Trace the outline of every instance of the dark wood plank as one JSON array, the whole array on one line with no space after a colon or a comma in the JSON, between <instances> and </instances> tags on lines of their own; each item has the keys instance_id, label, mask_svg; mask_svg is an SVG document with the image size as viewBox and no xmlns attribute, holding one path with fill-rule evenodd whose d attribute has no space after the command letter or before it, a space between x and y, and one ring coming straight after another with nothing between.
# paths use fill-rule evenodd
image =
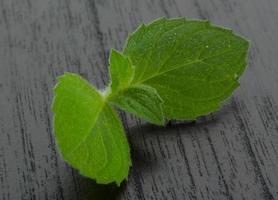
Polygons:
<instances>
[{"instance_id":1,"label":"dark wood plank","mask_svg":"<svg viewBox=\"0 0 278 200\"><path fill-rule=\"evenodd\" d=\"M0 0L0 184L0 200L22 200L127 199L259 199L278 199L278 67L278 41L277 37L278 29L278 1L274 0L265 1L255 0L229 0L225 1L217 0L109 0ZM111 47L121 50L128 33L132 31L142 22L148 22L160 16L174 17L181 16L192 18L210 19L213 23L228 27L250 39L251 45L249 60L249 67L241 80L241 86L220 111L199 120L195 123L179 123L164 127L153 126L121 112L131 147L133 163L128 181L119 188L113 185L103 186L81 176L61 159L55 145L52 130L52 115L50 108L56 76L68 71L79 73L99 88L104 88L108 81L107 57Z\"/></svg>"}]
</instances>

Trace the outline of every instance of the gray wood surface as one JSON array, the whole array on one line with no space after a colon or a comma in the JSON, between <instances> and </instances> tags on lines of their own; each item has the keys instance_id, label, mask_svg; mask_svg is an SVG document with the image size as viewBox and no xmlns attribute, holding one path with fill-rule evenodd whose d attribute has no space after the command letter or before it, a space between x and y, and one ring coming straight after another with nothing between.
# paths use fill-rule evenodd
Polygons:
<instances>
[{"instance_id":1,"label":"gray wood surface","mask_svg":"<svg viewBox=\"0 0 278 200\"><path fill-rule=\"evenodd\" d=\"M39 200L136 199L250 199L264 200L278 199L278 58L278 0L118 0L0 0L0 200ZM148 22L160 16L174 17L181 16L211 20L213 23L231 28L236 32L250 39L251 43L249 58L249 67L241 79L241 86L219 112L199 120L195 123L179 123L165 127L158 127L150 125L129 115L121 113L130 143L133 163L128 181L118 188L113 185L103 186L81 176L61 159L56 147L52 131L52 114L50 108L53 95L52 89L56 82L55 77L69 71L79 73L101 89L108 83L107 60L109 51L111 47L121 50L128 33L132 31L142 22Z\"/></svg>"}]
</instances>

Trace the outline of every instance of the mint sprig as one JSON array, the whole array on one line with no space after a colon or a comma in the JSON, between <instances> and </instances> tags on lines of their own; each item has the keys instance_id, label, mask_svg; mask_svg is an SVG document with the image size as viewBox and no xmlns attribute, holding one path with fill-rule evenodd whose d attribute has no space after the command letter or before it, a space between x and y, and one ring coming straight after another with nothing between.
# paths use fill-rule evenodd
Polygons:
<instances>
[{"instance_id":1,"label":"mint sprig","mask_svg":"<svg viewBox=\"0 0 278 200\"><path fill-rule=\"evenodd\" d=\"M194 119L199 116L207 114L218 109L223 101L228 98L239 84L238 79L245 69L249 42L241 37L234 34L229 30L211 25L208 21L188 20L183 18L173 19L161 18L149 24L142 25L133 33L129 37L122 53L112 49L110 53L109 67L111 82L104 92L100 92L78 75L70 73L66 73L59 78L54 90L55 94L52 109L54 113L54 129L57 143L63 158L83 175L94 179L99 183L105 184L115 182L119 185L128 175L128 171L131 164L128 141L125 136L123 127L114 107L124 110L157 125L162 125L169 119Z\"/></svg>"}]
</instances>

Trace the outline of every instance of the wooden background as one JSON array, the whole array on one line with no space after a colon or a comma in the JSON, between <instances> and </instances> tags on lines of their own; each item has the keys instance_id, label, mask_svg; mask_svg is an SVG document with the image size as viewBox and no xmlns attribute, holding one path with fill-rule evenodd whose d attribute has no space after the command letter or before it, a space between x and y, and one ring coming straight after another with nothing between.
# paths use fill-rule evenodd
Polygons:
<instances>
[{"instance_id":1,"label":"wooden background","mask_svg":"<svg viewBox=\"0 0 278 200\"><path fill-rule=\"evenodd\" d=\"M122 199L127 200L136 199L191 199L218 200L227 199L254 199L263 200L278 199L278 50L278 0L119 0L0 0L0 200L71 200ZM220 111L200 120L195 123L181 123L165 127L158 127L150 125L129 115L121 113L131 147L133 166L130 171L129 181L118 188L113 185L103 186L81 176L63 161L57 151L52 131L52 114L50 108L53 95L52 89L56 82L55 77L69 71L78 73L102 89L108 82L107 61L110 47L121 50L128 33L132 31L142 22L148 22L160 16L174 17L183 16L190 18L209 19L215 24L222 25L231 28L236 32L250 39L249 67L241 79L241 86Z\"/></svg>"}]
</instances>

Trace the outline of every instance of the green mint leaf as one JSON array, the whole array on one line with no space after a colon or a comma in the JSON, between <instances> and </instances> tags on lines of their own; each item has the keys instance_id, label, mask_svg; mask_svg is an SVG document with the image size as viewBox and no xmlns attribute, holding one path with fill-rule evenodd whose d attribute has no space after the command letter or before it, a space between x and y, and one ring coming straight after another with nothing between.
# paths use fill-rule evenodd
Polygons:
<instances>
[{"instance_id":1,"label":"green mint leaf","mask_svg":"<svg viewBox=\"0 0 278 200\"><path fill-rule=\"evenodd\" d=\"M110 53L109 64L110 64L109 68L111 81L111 88L112 92L116 92L119 90L129 87L130 83L133 79L134 71L134 66L132 66L128 58L119 52L113 49L112 49Z\"/></svg>"},{"instance_id":2,"label":"green mint leaf","mask_svg":"<svg viewBox=\"0 0 278 200\"><path fill-rule=\"evenodd\" d=\"M132 113L152 123L159 125L163 125L165 121L162 108L162 100L154 88L143 84L131 85L131 81L133 80L134 70L135 68L131 64L128 57L117 51L112 49L110 55L109 64L110 62L109 71L110 69L111 84L110 91L107 91L111 93L108 100L120 108L124 110Z\"/></svg>"},{"instance_id":3,"label":"green mint leaf","mask_svg":"<svg viewBox=\"0 0 278 200\"><path fill-rule=\"evenodd\" d=\"M169 19L161 18L147 25L141 25L134 33L130 35L126 43L123 53L130 58L130 60L135 67L135 73L131 85L143 84L148 85L156 89L158 93L164 101L164 113L168 119L194 119L199 116L207 114L218 109L222 101L229 97L234 90L238 85L238 79L244 70L246 65L246 60L249 43L244 39L232 33L232 31L211 25L209 22L205 21L178 19Z\"/></svg>"},{"instance_id":4,"label":"green mint leaf","mask_svg":"<svg viewBox=\"0 0 278 200\"><path fill-rule=\"evenodd\" d=\"M120 108L124 110L132 113L139 117L140 117L152 123L159 125L163 125L165 122L162 105L163 103L162 99L160 97L157 93L155 89L151 87L146 85L141 84L139 85L135 85L128 88L119 92L115 95L113 97L113 92L109 100Z\"/></svg>"},{"instance_id":5,"label":"green mint leaf","mask_svg":"<svg viewBox=\"0 0 278 200\"><path fill-rule=\"evenodd\" d=\"M119 185L128 175L129 166L131 165L128 143L120 120L116 113L107 103L103 95L100 93L86 81L76 74L66 73L63 76L59 77L59 81L55 88L55 97L53 101L52 109L54 113L54 129L57 143L64 159L75 168L79 170L82 175L95 179L99 183L105 184L115 182Z\"/></svg>"}]
</instances>

